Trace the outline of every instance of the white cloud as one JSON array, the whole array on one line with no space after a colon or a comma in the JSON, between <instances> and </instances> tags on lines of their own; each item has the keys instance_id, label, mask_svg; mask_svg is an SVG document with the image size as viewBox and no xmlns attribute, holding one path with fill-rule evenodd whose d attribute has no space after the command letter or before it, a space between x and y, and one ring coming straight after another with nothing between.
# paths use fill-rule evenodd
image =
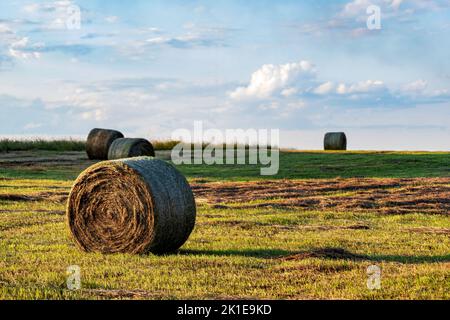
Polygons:
<instances>
[{"instance_id":1,"label":"white cloud","mask_svg":"<svg viewBox=\"0 0 450 320\"><path fill-rule=\"evenodd\" d=\"M28 37L23 37L11 43L9 47L9 52L10 56L15 57L13 58L21 59L40 58L40 51L36 49L40 48L43 45L39 44L30 45Z\"/></svg>"},{"instance_id":2,"label":"white cloud","mask_svg":"<svg viewBox=\"0 0 450 320\"><path fill-rule=\"evenodd\" d=\"M432 96L437 96L435 97L444 96L450 96L450 90L448 89L437 89L432 92Z\"/></svg>"},{"instance_id":3,"label":"white cloud","mask_svg":"<svg viewBox=\"0 0 450 320\"><path fill-rule=\"evenodd\" d=\"M300 91L296 88L286 88L288 89L284 89L281 93L282 96L287 97L294 95Z\"/></svg>"},{"instance_id":4,"label":"white cloud","mask_svg":"<svg viewBox=\"0 0 450 320\"><path fill-rule=\"evenodd\" d=\"M60 0L58 1L50 1L38 3L28 4L23 7L23 10L28 13L33 14L43 12L45 13L58 12L60 13L66 11L68 7L72 6L76 3L72 0Z\"/></svg>"},{"instance_id":5,"label":"white cloud","mask_svg":"<svg viewBox=\"0 0 450 320\"><path fill-rule=\"evenodd\" d=\"M292 90L300 84L301 79L309 78L315 75L314 65L308 61L301 61L297 63L291 63L280 65L266 64L252 74L250 82L247 87L240 87L230 93L230 97L235 100L248 99L265 99L275 94L282 93L285 95L293 92Z\"/></svg>"},{"instance_id":6,"label":"white cloud","mask_svg":"<svg viewBox=\"0 0 450 320\"><path fill-rule=\"evenodd\" d=\"M395 10L393 11L398 11L400 7L404 0L353 0L345 5L340 15L343 17L356 17L362 15L367 17L367 11L366 13L367 8L371 6L371 5L375 5L379 6L384 9L385 12ZM410 3L416 2L410 0Z\"/></svg>"},{"instance_id":7,"label":"white cloud","mask_svg":"<svg viewBox=\"0 0 450 320\"><path fill-rule=\"evenodd\" d=\"M39 11L41 7L41 4L37 3L32 3L34 4L28 4L23 7L23 10L28 13L35 13Z\"/></svg>"},{"instance_id":8,"label":"white cloud","mask_svg":"<svg viewBox=\"0 0 450 320\"><path fill-rule=\"evenodd\" d=\"M163 44L169 41L170 39L171 38L159 37L153 37L155 38L151 38L145 41L147 42L147 43L155 45Z\"/></svg>"},{"instance_id":9,"label":"white cloud","mask_svg":"<svg viewBox=\"0 0 450 320\"><path fill-rule=\"evenodd\" d=\"M337 88L336 93L341 94L342 94L342 95L347 93L347 86L344 84L339 84Z\"/></svg>"},{"instance_id":10,"label":"white cloud","mask_svg":"<svg viewBox=\"0 0 450 320\"><path fill-rule=\"evenodd\" d=\"M428 84L425 80L420 79L413 82L409 83L404 86L403 87L403 91L410 92L421 92L425 90L427 88Z\"/></svg>"},{"instance_id":11,"label":"white cloud","mask_svg":"<svg viewBox=\"0 0 450 320\"><path fill-rule=\"evenodd\" d=\"M422 80L413 81L404 85L390 84L378 79L349 82L345 82L338 79L329 80L320 78L320 73L316 73L313 63L309 62L301 67L301 63L291 63L280 65L269 64L263 66L253 73L247 86L242 86L228 92L229 101L235 108L247 113L257 110L261 112L261 118L266 117L275 121L282 118L288 120L298 117L305 118L307 114L320 114L320 108L325 105L334 108L340 112L345 112L351 108L364 110L369 109L378 110L382 108L389 109L401 109L428 104L440 103L448 99L448 92L440 91L432 95L426 93L427 83Z\"/></svg>"},{"instance_id":12,"label":"white cloud","mask_svg":"<svg viewBox=\"0 0 450 320\"><path fill-rule=\"evenodd\" d=\"M361 108L365 108L373 106L382 106L387 108L408 106L415 104L433 103L438 101L436 95L431 97L423 92L428 84L424 81L420 80L405 84L399 94L398 86L389 86L384 81L372 79L352 82L327 81L327 79L319 79L313 63L305 61L298 63L289 63L281 65L268 64L261 67L251 75L251 79L247 86L242 86L228 92L231 103L239 102L239 107L248 110L256 108L263 111L267 114L276 109L278 114L293 115L300 109L307 109L314 108L324 102L337 106L351 106ZM301 108L292 108L293 105L301 106ZM311 99L311 95L316 96ZM303 103L298 104L299 100Z\"/></svg>"},{"instance_id":13,"label":"white cloud","mask_svg":"<svg viewBox=\"0 0 450 320\"><path fill-rule=\"evenodd\" d=\"M334 90L335 86L333 82L326 82L322 84L315 89L314 92L316 94L322 95L331 93Z\"/></svg>"},{"instance_id":14,"label":"white cloud","mask_svg":"<svg viewBox=\"0 0 450 320\"><path fill-rule=\"evenodd\" d=\"M81 116L83 120L90 120L101 121L105 120L105 116L104 111L100 109L97 109L95 110L84 112L81 114Z\"/></svg>"},{"instance_id":15,"label":"white cloud","mask_svg":"<svg viewBox=\"0 0 450 320\"><path fill-rule=\"evenodd\" d=\"M386 18L391 18L407 14L413 14L420 11L423 12L429 10L436 10L448 8L450 5L449 1L445 0L407 0L409 1L401 0L352 0L345 5L339 16L349 18L357 18L362 15L365 20L367 8L372 5L377 5L382 9L383 17Z\"/></svg>"},{"instance_id":16,"label":"white cloud","mask_svg":"<svg viewBox=\"0 0 450 320\"><path fill-rule=\"evenodd\" d=\"M0 23L0 34L9 34L13 33L12 30L8 25L4 23Z\"/></svg>"},{"instance_id":17,"label":"white cloud","mask_svg":"<svg viewBox=\"0 0 450 320\"><path fill-rule=\"evenodd\" d=\"M367 8L373 4L373 2L368 0L353 0L353 1L346 4L341 14L344 17L352 17L366 13Z\"/></svg>"},{"instance_id":18,"label":"white cloud","mask_svg":"<svg viewBox=\"0 0 450 320\"><path fill-rule=\"evenodd\" d=\"M398 10L400 6L403 2L403 0L392 0L392 1L391 5L390 5L393 9Z\"/></svg>"},{"instance_id":19,"label":"white cloud","mask_svg":"<svg viewBox=\"0 0 450 320\"><path fill-rule=\"evenodd\" d=\"M70 9L73 8L81 8L77 5L75 1L71 0L60 0L58 1L45 1L37 3L29 4L25 5L22 9L31 19L39 21L40 27L39 29L45 31L51 31L62 30L67 28L66 21L67 23L73 14Z\"/></svg>"},{"instance_id":20,"label":"white cloud","mask_svg":"<svg viewBox=\"0 0 450 320\"><path fill-rule=\"evenodd\" d=\"M365 93L374 92L385 89L385 86L383 81L377 80L366 80L368 81L364 81L349 85L343 83L339 84L336 91L337 93L342 95L346 94L350 94Z\"/></svg>"},{"instance_id":21,"label":"white cloud","mask_svg":"<svg viewBox=\"0 0 450 320\"><path fill-rule=\"evenodd\" d=\"M153 37L146 40L141 46L160 46L164 45L176 48L208 47L217 47L224 46L226 36L214 30L196 30L194 31L190 31L184 34L175 36L169 36L171 35ZM159 30L152 33L161 33Z\"/></svg>"}]
</instances>

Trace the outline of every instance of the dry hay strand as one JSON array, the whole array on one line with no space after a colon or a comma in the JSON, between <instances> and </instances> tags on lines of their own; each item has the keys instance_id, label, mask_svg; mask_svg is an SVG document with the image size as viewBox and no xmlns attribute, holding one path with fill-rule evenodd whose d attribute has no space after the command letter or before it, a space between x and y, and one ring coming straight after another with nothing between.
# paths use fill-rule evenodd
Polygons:
<instances>
[{"instance_id":1,"label":"dry hay strand","mask_svg":"<svg viewBox=\"0 0 450 320\"><path fill-rule=\"evenodd\" d=\"M74 240L81 249L87 252L144 254L150 252L159 254L173 252L186 242L194 227L196 215L195 199L186 178L171 165L163 161L148 157L126 159L102 162L92 166L82 173L76 180L69 197L67 208L68 225Z\"/></svg>"},{"instance_id":2,"label":"dry hay strand","mask_svg":"<svg viewBox=\"0 0 450 320\"><path fill-rule=\"evenodd\" d=\"M331 133L326 133L324 140L324 149L327 150L347 150L347 140L346 136L344 132L329 132Z\"/></svg>"},{"instance_id":3,"label":"dry hay strand","mask_svg":"<svg viewBox=\"0 0 450 320\"><path fill-rule=\"evenodd\" d=\"M385 214L400 214L419 213L448 215L450 211L450 178L374 179L370 178L362 179L348 178L350 179L322 179L300 180L278 180L259 182L231 182L192 184L198 203L209 205L215 209L255 209L259 208L276 209L285 209L300 208L307 210L360 211L370 211ZM348 193L343 196L342 192Z\"/></svg>"},{"instance_id":4,"label":"dry hay strand","mask_svg":"<svg viewBox=\"0 0 450 320\"><path fill-rule=\"evenodd\" d=\"M96 128L91 130L88 136L86 146L86 151L88 156L90 160L106 160L108 156L108 152L111 145L116 139L123 138L124 136L121 132L114 130Z\"/></svg>"},{"instance_id":5,"label":"dry hay strand","mask_svg":"<svg viewBox=\"0 0 450 320\"><path fill-rule=\"evenodd\" d=\"M13 201L17 202L24 201L34 201L36 200L34 197L20 194L0 194L0 201Z\"/></svg>"},{"instance_id":6,"label":"dry hay strand","mask_svg":"<svg viewBox=\"0 0 450 320\"><path fill-rule=\"evenodd\" d=\"M430 227L416 227L414 228L410 228L405 230L408 232L418 233L429 234L433 234L446 235L450 236L450 228L446 228Z\"/></svg>"},{"instance_id":7,"label":"dry hay strand","mask_svg":"<svg viewBox=\"0 0 450 320\"><path fill-rule=\"evenodd\" d=\"M108 160L114 160L135 157L145 156L149 156L154 157L155 153L153 146L149 141L145 139L127 138L121 138L114 141L109 148L108 155Z\"/></svg>"},{"instance_id":8,"label":"dry hay strand","mask_svg":"<svg viewBox=\"0 0 450 320\"><path fill-rule=\"evenodd\" d=\"M35 209L31 209L33 210L27 209L29 210L23 209L0 209L0 213L6 213L4 214L13 213L31 213L29 212L36 213L42 213L50 215L54 215L63 216L65 215L65 211L61 210L55 210Z\"/></svg>"},{"instance_id":9,"label":"dry hay strand","mask_svg":"<svg viewBox=\"0 0 450 320\"><path fill-rule=\"evenodd\" d=\"M66 201L67 197L67 192L39 192L41 193L29 194L9 194L11 193L4 194L0 194L0 201L25 202L48 201L58 203L62 203Z\"/></svg>"}]
</instances>

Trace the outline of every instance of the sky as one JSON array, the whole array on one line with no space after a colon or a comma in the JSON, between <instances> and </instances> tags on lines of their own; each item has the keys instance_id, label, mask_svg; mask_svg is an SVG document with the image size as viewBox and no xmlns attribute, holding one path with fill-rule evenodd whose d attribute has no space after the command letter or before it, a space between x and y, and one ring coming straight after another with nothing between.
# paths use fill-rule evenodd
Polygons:
<instances>
[{"instance_id":1,"label":"sky","mask_svg":"<svg viewBox=\"0 0 450 320\"><path fill-rule=\"evenodd\" d=\"M308 0L304 1L282 0L147 1L89 0L30 1L12 0L0 3L0 137L85 137L92 127L119 128L125 135L155 139L169 139L174 131L182 128L193 129L195 121L203 121L204 128L227 129L280 129L280 146L302 149L322 149L324 134L329 131L346 131L350 150L450 150L450 0ZM366 11L373 4L380 9L380 29L368 28L367 20L374 17Z\"/></svg>"}]
</instances>

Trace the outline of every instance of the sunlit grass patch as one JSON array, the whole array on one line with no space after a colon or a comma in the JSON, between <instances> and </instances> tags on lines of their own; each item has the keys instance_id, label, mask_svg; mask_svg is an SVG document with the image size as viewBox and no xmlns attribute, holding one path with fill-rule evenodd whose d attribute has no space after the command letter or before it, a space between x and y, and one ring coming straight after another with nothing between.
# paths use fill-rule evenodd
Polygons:
<instances>
[{"instance_id":1,"label":"sunlit grass patch","mask_svg":"<svg viewBox=\"0 0 450 320\"><path fill-rule=\"evenodd\" d=\"M29 201L0 199L0 299L211 299L234 298L277 299L450 299L450 238L446 230L450 230L449 214L429 214L413 211L406 214L385 214L373 208L336 210L332 207L320 210L309 207L253 206L266 203L268 199L275 204L282 202L282 198L249 199L240 204L232 201L199 202L196 228L179 253L159 256L150 254L137 256L124 254L106 255L81 252L71 239L66 223L65 202L50 196L55 193L68 193L74 179L85 164L42 167L41 177L18 166L0 168L5 175L0 178L0 195L42 196ZM292 176L299 180L303 176L313 176L325 164L339 165L340 159L320 153L309 155L292 153L284 156L281 177ZM404 174L401 161L393 167L389 158L371 159L372 153L346 158L346 161L355 161L349 172L339 175L360 176L395 176ZM410 176L446 176L440 166L449 159L449 154L426 154L422 155L433 160L406 161L404 165ZM213 166L201 166L197 169L201 179L222 183L240 179L253 181L253 171L244 166L239 169L240 176ZM367 266L377 265L382 269L381 290L367 289ZM81 269L81 290L72 291L67 288L67 267L77 264ZM355 191L336 191L321 192L317 197L345 200L355 196ZM442 191L449 184L417 180L417 187L431 186ZM336 182L335 176L328 173L329 180L313 182L326 185ZM375 161L378 165L378 170L365 168ZM380 154L402 158L403 154ZM397 187L387 187L382 192L390 192ZM399 189L401 195L412 190ZM337 153L336 157L345 157L346 153ZM305 197L299 193L296 197Z\"/></svg>"}]
</instances>

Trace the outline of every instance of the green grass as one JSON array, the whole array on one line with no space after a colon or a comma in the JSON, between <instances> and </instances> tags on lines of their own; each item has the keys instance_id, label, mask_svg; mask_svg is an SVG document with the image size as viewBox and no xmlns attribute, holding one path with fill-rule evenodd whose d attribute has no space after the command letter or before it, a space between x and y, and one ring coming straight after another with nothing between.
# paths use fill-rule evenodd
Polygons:
<instances>
[{"instance_id":1,"label":"green grass","mask_svg":"<svg viewBox=\"0 0 450 320\"><path fill-rule=\"evenodd\" d=\"M135 256L123 254L110 255L88 254L79 251L69 237L64 215L65 205L50 198L32 202L0 200L0 299L106 299L110 298L175 299L265 298L276 299L450 299L450 237L446 234L411 232L412 228L420 227L450 229L449 215L427 215L419 212L406 215L383 215L373 211L362 212L325 210L321 211L310 211L297 208L219 209L206 204L199 204L196 229L178 254L160 256L150 255ZM260 178L258 167L234 166L180 166L181 170L191 179L220 180L247 180L295 178L374 177L449 177L450 153L327 153L319 152L297 153L281 153L281 172L275 177ZM73 179L88 163L52 165L39 164L35 167L5 166L0 163L0 194L33 194L45 192L69 192ZM308 256L292 260L278 258L298 253L313 253L328 248L338 248L359 257ZM82 290L70 291L66 285L66 268L71 265L81 266ZM381 290L369 290L366 285L368 277L366 271L369 265L377 265L382 269ZM357 224L369 225L367 231L339 228ZM335 193L340 197L346 197L346 193Z\"/></svg>"},{"instance_id":2,"label":"green grass","mask_svg":"<svg viewBox=\"0 0 450 320\"><path fill-rule=\"evenodd\" d=\"M62 152L67 151L84 151L86 148L86 141L68 139L54 140L36 139L32 140L0 139L0 152L23 151L34 151L38 150L45 151L58 151ZM155 150L171 150L180 143L180 141L172 140L152 140L151 142ZM201 148L204 148L209 144L203 143ZM247 149L250 146L246 146Z\"/></svg>"},{"instance_id":3,"label":"green grass","mask_svg":"<svg viewBox=\"0 0 450 320\"><path fill-rule=\"evenodd\" d=\"M189 177L202 178L214 180L249 180L272 179L307 179L340 177L344 178L357 177L377 177L381 178L394 177L401 178L450 176L450 153L438 152L434 153L416 152L372 152L280 152L280 172L275 176L264 177L260 175L260 165L225 165L221 166L195 165L183 165L178 168Z\"/></svg>"},{"instance_id":4,"label":"green grass","mask_svg":"<svg viewBox=\"0 0 450 320\"><path fill-rule=\"evenodd\" d=\"M43 140L45 139L27 140L2 139L0 142L0 152L23 151L34 151L38 150L45 151L57 151L61 152L68 151L84 151L86 148L86 141L74 140ZM170 150L180 142L174 141L169 140L167 141L153 141L152 143L156 151L157 150Z\"/></svg>"},{"instance_id":5,"label":"green grass","mask_svg":"<svg viewBox=\"0 0 450 320\"><path fill-rule=\"evenodd\" d=\"M52 151L85 151L85 142L76 140L45 140L41 139L31 140L22 140L2 139L0 142L0 152L21 151L43 150Z\"/></svg>"},{"instance_id":6,"label":"green grass","mask_svg":"<svg viewBox=\"0 0 450 320\"><path fill-rule=\"evenodd\" d=\"M260 176L261 165L181 165L176 167L190 179L200 179L208 181L246 181L268 179L308 179L341 177L346 178L359 177L392 178L439 177L450 177L450 152L435 152L431 153L419 152L372 152L280 152L280 169L277 175L271 176ZM2 166L0 161L0 177L9 178L22 178L41 179L50 178L56 180L74 180L82 170L90 164L82 164L68 166L63 164L57 166L48 166L44 163L40 165L7 167ZM36 157L40 155L47 156L53 154L50 152L40 152L32 155ZM84 157L84 152L79 154Z\"/></svg>"}]
</instances>

